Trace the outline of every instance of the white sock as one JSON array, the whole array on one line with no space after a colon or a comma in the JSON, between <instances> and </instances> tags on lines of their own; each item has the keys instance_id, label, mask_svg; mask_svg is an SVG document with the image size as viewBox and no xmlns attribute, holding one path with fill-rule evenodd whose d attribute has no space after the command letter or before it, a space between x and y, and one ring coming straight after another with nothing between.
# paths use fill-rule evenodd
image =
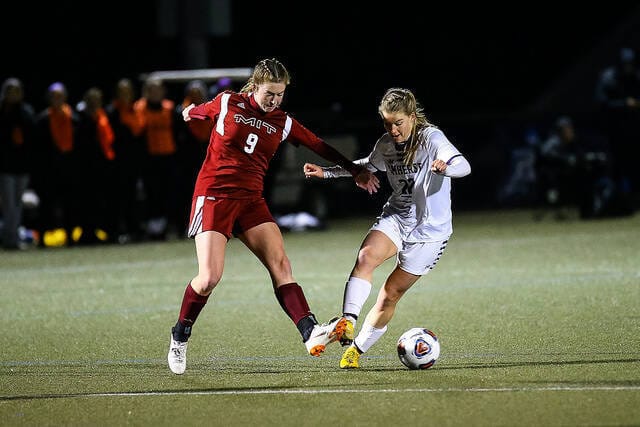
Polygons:
<instances>
[{"instance_id":1,"label":"white sock","mask_svg":"<svg viewBox=\"0 0 640 427\"><path fill-rule=\"evenodd\" d=\"M345 287L343 301L343 314L349 313L358 316L359 316L363 306L371 292L372 284L366 280L351 276L347 281ZM356 319L351 316L346 316L348 320L351 320L354 326L356 325Z\"/></svg>"},{"instance_id":2,"label":"white sock","mask_svg":"<svg viewBox=\"0 0 640 427\"><path fill-rule=\"evenodd\" d=\"M387 330L387 325L380 329L376 328L371 325L367 323L363 323L362 327L356 338L354 340L355 344L362 353L368 351L382 336Z\"/></svg>"}]
</instances>

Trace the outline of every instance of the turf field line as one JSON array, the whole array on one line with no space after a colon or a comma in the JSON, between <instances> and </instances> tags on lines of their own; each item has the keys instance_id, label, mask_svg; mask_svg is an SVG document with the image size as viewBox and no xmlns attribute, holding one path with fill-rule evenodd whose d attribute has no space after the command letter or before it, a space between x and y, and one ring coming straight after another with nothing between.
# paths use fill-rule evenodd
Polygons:
<instances>
[{"instance_id":1,"label":"turf field line","mask_svg":"<svg viewBox=\"0 0 640 427\"><path fill-rule=\"evenodd\" d=\"M640 385L614 386L573 385L569 386L559 385L555 386L525 387L500 387L492 388L484 387L480 388L468 387L420 388L398 389L389 388L374 390L366 389L250 389L200 390L123 392L83 393L49 394L10 396L0 396L0 401L56 399L95 398L108 397L145 397L193 395L302 395L356 393L382 394L387 393L496 393L529 392L573 392L596 391L640 391Z\"/></svg>"},{"instance_id":2,"label":"turf field line","mask_svg":"<svg viewBox=\"0 0 640 427\"><path fill-rule=\"evenodd\" d=\"M559 365L582 364L635 363L640 362L640 358L628 357L629 353L623 352L601 352L602 356L618 356L618 358L611 359L567 360L558 361L554 360L503 360L509 357L551 356L560 357L575 357L593 354L589 352L550 352L542 354L537 352L515 352L511 353L461 353L449 354L446 358L446 365L439 361L439 369L495 368L514 367L525 365ZM6 368L33 367L102 366L113 366L151 364L166 364L166 359L150 358L137 358L135 359L105 359L89 361L77 360L14 360L0 361L0 367ZM230 362L273 362L317 360L308 355L286 356L255 356L233 357L212 356L193 360L192 364L206 365L216 362L226 364ZM397 360L397 355L367 355L365 359L373 361ZM327 355L322 358L328 360L339 360L340 356L336 355L332 356ZM468 365L476 359L484 360L478 364ZM486 359L501 359L501 361L493 360L487 365Z\"/></svg>"}]
</instances>

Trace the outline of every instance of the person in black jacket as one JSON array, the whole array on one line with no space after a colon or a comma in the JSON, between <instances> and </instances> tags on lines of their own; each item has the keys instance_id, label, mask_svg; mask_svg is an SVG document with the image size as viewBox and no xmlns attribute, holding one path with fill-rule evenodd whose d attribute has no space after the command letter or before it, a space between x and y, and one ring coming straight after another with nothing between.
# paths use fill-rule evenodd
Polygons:
<instances>
[{"instance_id":1,"label":"person in black jacket","mask_svg":"<svg viewBox=\"0 0 640 427\"><path fill-rule=\"evenodd\" d=\"M610 143L614 172L614 176L618 190L628 202L632 209L637 208L635 198L640 195L640 174L636 165L636 160L640 154L640 128L638 124L640 120L640 69L635 49L628 47L624 47L619 50L617 61L612 65L603 70L597 83L595 95L601 109L603 120Z\"/></svg>"},{"instance_id":2,"label":"person in black jacket","mask_svg":"<svg viewBox=\"0 0 640 427\"><path fill-rule=\"evenodd\" d=\"M23 217L23 206L22 197L29 184L32 156L31 158L32 140L35 123L35 113L33 107L24 100L23 84L18 78L10 77L3 82L0 93L0 197L3 226L2 227L2 245L4 249L12 250L25 248L20 242L19 231Z\"/></svg>"}]
</instances>

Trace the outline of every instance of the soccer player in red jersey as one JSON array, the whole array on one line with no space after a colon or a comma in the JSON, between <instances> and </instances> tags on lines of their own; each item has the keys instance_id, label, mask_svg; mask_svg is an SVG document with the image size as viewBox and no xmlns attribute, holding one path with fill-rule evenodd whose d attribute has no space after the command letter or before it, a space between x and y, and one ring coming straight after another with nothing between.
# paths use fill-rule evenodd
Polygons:
<instances>
[{"instance_id":1,"label":"soccer player in red jersey","mask_svg":"<svg viewBox=\"0 0 640 427\"><path fill-rule=\"evenodd\" d=\"M205 158L197 178L193 195L188 235L195 240L199 272L186 286L177 322L172 329L168 361L171 371L179 375L185 371L187 343L194 323L222 276L226 243L233 237L239 238L258 258L268 270L277 300L298 329L309 354L319 357L328 343L340 340L347 320L339 316L319 325L310 309L302 289L293 276L290 262L285 252L282 234L271 214L263 195L264 180L270 161L283 141L303 145L322 157L339 165L350 172L358 186L372 193L378 189L378 179L365 168L353 163L285 112L279 108L290 80L290 74L282 63L273 58L261 60L255 67L251 76L239 93L228 90L220 93L211 101L198 105L189 105L183 111L184 120L213 120L214 124Z\"/></svg>"}]
</instances>

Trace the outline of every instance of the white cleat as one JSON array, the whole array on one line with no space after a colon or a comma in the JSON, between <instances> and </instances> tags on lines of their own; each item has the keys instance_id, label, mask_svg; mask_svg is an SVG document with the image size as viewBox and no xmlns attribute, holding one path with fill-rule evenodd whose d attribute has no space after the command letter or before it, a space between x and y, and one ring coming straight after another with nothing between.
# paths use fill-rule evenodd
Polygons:
<instances>
[{"instance_id":1,"label":"white cleat","mask_svg":"<svg viewBox=\"0 0 640 427\"><path fill-rule=\"evenodd\" d=\"M315 325L312 332L305 345L310 355L318 357L325 351L327 344L340 340L346 328L347 320L343 317L336 317L325 323L316 325Z\"/></svg>"},{"instance_id":2,"label":"white cleat","mask_svg":"<svg viewBox=\"0 0 640 427\"><path fill-rule=\"evenodd\" d=\"M171 335L170 347L167 358L170 370L176 374L184 374L186 367L186 358L187 346L188 342L175 341Z\"/></svg>"}]
</instances>

